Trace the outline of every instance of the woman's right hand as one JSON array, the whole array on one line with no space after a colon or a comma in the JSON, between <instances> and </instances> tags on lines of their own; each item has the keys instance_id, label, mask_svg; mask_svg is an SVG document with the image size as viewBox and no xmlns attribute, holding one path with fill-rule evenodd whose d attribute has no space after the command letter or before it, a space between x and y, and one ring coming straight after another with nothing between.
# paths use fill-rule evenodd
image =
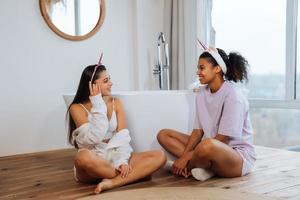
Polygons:
<instances>
[{"instance_id":1,"label":"woman's right hand","mask_svg":"<svg viewBox=\"0 0 300 200\"><path fill-rule=\"evenodd\" d=\"M132 171L132 167L131 166L126 164L122 164L122 166L121 164L117 170L119 171L119 172L122 178L126 178L131 171Z\"/></svg>"},{"instance_id":2,"label":"woman's right hand","mask_svg":"<svg viewBox=\"0 0 300 200\"><path fill-rule=\"evenodd\" d=\"M172 167L173 174L180 176L184 174L186 175L187 171L185 170L187 167L189 160L190 159L186 156L184 155L182 156L178 159L174 161L174 163ZM183 173L184 172L186 173Z\"/></svg>"},{"instance_id":3,"label":"woman's right hand","mask_svg":"<svg viewBox=\"0 0 300 200\"><path fill-rule=\"evenodd\" d=\"M100 85L96 83L97 84L92 84L91 80L89 83L89 86L90 96L95 96L99 94L101 94L101 89Z\"/></svg>"}]
</instances>

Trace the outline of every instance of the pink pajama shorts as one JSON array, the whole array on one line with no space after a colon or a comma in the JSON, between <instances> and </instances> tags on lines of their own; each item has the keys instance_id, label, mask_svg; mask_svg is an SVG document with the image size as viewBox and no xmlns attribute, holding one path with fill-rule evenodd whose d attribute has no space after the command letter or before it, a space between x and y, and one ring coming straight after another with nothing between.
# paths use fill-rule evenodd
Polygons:
<instances>
[{"instance_id":1,"label":"pink pajama shorts","mask_svg":"<svg viewBox=\"0 0 300 200\"><path fill-rule=\"evenodd\" d=\"M234 150L236 150L241 156L243 160L242 175L243 176L248 174L252 171L254 167L255 157L249 154L246 150L238 148L234 148Z\"/></svg>"}]
</instances>

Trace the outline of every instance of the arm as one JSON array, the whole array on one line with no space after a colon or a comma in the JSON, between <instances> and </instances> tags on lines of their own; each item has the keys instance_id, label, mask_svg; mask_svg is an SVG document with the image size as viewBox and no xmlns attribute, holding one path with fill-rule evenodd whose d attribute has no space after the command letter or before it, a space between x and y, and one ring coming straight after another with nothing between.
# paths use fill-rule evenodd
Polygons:
<instances>
[{"instance_id":1,"label":"arm","mask_svg":"<svg viewBox=\"0 0 300 200\"><path fill-rule=\"evenodd\" d=\"M188 163L191 159L193 154L193 150L196 146L201 140L204 134L201 124L200 124L198 112L196 112L195 115L193 129L193 131L190 136L186 146L183 153L180 157L180 158L175 161L173 165L173 173L178 175L182 175L186 177L188 177L188 173L189 175L187 168ZM196 103L196 107L197 109L197 105Z\"/></svg>"},{"instance_id":2,"label":"arm","mask_svg":"<svg viewBox=\"0 0 300 200\"><path fill-rule=\"evenodd\" d=\"M202 129L194 129L193 132L192 132L184 151L181 157L187 157L189 161L191 159L193 151L196 146L201 140L203 136L203 134L204 134Z\"/></svg>"},{"instance_id":3,"label":"arm","mask_svg":"<svg viewBox=\"0 0 300 200\"><path fill-rule=\"evenodd\" d=\"M173 165L173 173L178 175L182 175L186 177L188 177L188 172L187 167L188 163L191 159L193 154L193 151L196 146L201 140L204 134L202 129L194 129L190 137L183 153L180 157L180 158L175 161Z\"/></svg>"},{"instance_id":4,"label":"arm","mask_svg":"<svg viewBox=\"0 0 300 200\"><path fill-rule=\"evenodd\" d=\"M119 99L120 98L115 98L115 108L117 119L117 132L119 132L121 130L126 128L126 119L125 114L122 103Z\"/></svg>"},{"instance_id":5,"label":"arm","mask_svg":"<svg viewBox=\"0 0 300 200\"><path fill-rule=\"evenodd\" d=\"M223 142L223 143L228 145L229 143L230 137L225 135L223 135L219 133L218 133L214 139L221 141L219 142Z\"/></svg>"},{"instance_id":6,"label":"arm","mask_svg":"<svg viewBox=\"0 0 300 200\"><path fill-rule=\"evenodd\" d=\"M101 142L104 137L106 133L108 128L107 109L105 102L103 100L100 92L96 93L91 93L90 100L92 104L91 115L89 119L85 112L80 105L73 104L70 108L70 113L76 125L77 129L73 132L73 136L79 146L93 145Z\"/></svg>"},{"instance_id":7,"label":"arm","mask_svg":"<svg viewBox=\"0 0 300 200\"><path fill-rule=\"evenodd\" d=\"M201 140L204 134L203 129L201 125L199 119L199 115L197 111L195 114L194 124L193 127L193 131L190 136L187 144L183 153L183 155L187 155L190 161L194 148L196 147L196 146ZM196 103L196 107L197 109L197 105Z\"/></svg>"},{"instance_id":8,"label":"arm","mask_svg":"<svg viewBox=\"0 0 300 200\"><path fill-rule=\"evenodd\" d=\"M115 166L121 174L121 177L127 177L128 175L131 171L131 166L129 166L129 160L131 156L131 154L133 150L129 142L131 141L128 141L128 143L117 148L116 149L116 157L114 160L114 164ZM117 128L117 133L115 134L122 134L126 133L125 129L126 130L128 131L128 137L130 137L129 133L130 132L126 129L126 121L125 112L121 101L117 98L115 98L115 107L117 118L117 123L118 121Z\"/></svg>"},{"instance_id":9,"label":"arm","mask_svg":"<svg viewBox=\"0 0 300 200\"><path fill-rule=\"evenodd\" d=\"M129 130L127 129L122 129L122 130L114 134L108 143L106 147L107 151L108 151L112 152L112 156L113 166L117 169L123 164L128 165L128 161L130 157L133 150L132 149L130 145L131 138L130 137Z\"/></svg>"},{"instance_id":10,"label":"arm","mask_svg":"<svg viewBox=\"0 0 300 200\"><path fill-rule=\"evenodd\" d=\"M228 145L232 137L238 138L241 138L242 136L244 120L245 116L244 115L244 104L240 101L238 99L232 98L227 98L224 103L224 105L222 113L220 120L219 128L217 133L218 133L214 139L216 139Z\"/></svg>"}]
</instances>

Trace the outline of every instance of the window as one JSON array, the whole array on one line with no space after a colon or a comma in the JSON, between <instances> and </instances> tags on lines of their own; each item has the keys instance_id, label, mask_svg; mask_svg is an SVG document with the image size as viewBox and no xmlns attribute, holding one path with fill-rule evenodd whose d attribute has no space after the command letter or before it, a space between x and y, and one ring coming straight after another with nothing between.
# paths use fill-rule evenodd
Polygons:
<instances>
[{"instance_id":1,"label":"window","mask_svg":"<svg viewBox=\"0 0 300 200\"><path fill-rule=\"evenodd\" d=\"M300 152L300 139L299 134L300 126L299 122L300 116L300 4L298 0L262 0L264 1L254 0L243 1L235 0L213 0L212 15L212 24L214 32L215 45L227 51L239 51L249 62L250 66L249 83L242 85L248 89L248 96L250 103L251 120L254 130L254 140L255 144L260 145L293 149Z\"/></svg>"},{"instance_id":2,"label":"window","mask_svg":"<svg viewBox=\"0 0 300 200\"><path fill-rule=\"evenodd\" d=\"M297 99L300 99L300 3L298 0L298 11L297 28L297 68L296 85L296 93Z\"/></svg>"},{"instance_id":3,"label":"window","mask_svg":"<svg viewBox=\"0 0 300 200\"><path fill-rule=\"evenodd\" d=\"M294 150L300 151L300 139L299 134L300 126L299 122L300 116L300 110L294 109L278 109L252 108L250 110L253 127L254 135L254 142L256 145L260 145L272 147L285 148L296 149Z\"/></svg>"},{"instance_id":4,"label":"window","mask_svg":"<svg viewBox=\"0 0 300 200\"><path fill-rule=\"evenodd\" d=\"M228 53L231 51L238 51L247 59L250 65L249 82L245 85L249 89L248 98L275 99L281 100L285 98L285 64L286 20L286 1L262 0L241 1L237 0L213 0L212 17L212 24L215 31L215 42L216 46L222 48Z\"/></svg>"}]
</instances>

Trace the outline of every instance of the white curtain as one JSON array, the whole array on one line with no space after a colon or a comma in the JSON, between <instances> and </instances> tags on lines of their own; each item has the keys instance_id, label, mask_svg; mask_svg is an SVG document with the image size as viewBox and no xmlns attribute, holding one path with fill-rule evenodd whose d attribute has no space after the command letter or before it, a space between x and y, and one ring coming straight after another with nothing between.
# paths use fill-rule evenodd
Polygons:
<instances>
[{"instance_id":1,"label":"white curtain","mask_svg":"<svg viewBox=\"0 0 300 200\"><path fill-rule=\"evenodd\" d=\"M166 40L168 41L170 48L170 83L171 89L184 89L184 83L185 72L184 68L185 62L184 47L185 49L184 42L184 0L165 0L164 11L164 32L166 36Z\"/></svg>"},{"instance_id":2,"label":"white curtain","mask_svg":"<svg viewBox=\"0 0 300 200\"><path fill-rule=\"evenodd\" d=\"M171 89L186 89L188 84L194 81L192 77L195 77L196 65L198 55L201 53L201 49L196 42L196 36L202 41L207 44L214 45L214 31L212 27L211 12L212 14L212 0L165 0L164 7L164 32L167 40L170 45L170 75Z\"/></svg>"},{"instance_id":3,"label":"white curtain","mask_svg":"<svg viewBox=\"0 0 300 200\"><path fill-rule=\"evenodd\" d=\"M197 0L197 37L203 42L208 45L215 45L215 30L213 29L212 22L212 0ZM199 45L197 49L197 53L199 56L202 51L201 47Z\"/></svg>"}]
</instances>

